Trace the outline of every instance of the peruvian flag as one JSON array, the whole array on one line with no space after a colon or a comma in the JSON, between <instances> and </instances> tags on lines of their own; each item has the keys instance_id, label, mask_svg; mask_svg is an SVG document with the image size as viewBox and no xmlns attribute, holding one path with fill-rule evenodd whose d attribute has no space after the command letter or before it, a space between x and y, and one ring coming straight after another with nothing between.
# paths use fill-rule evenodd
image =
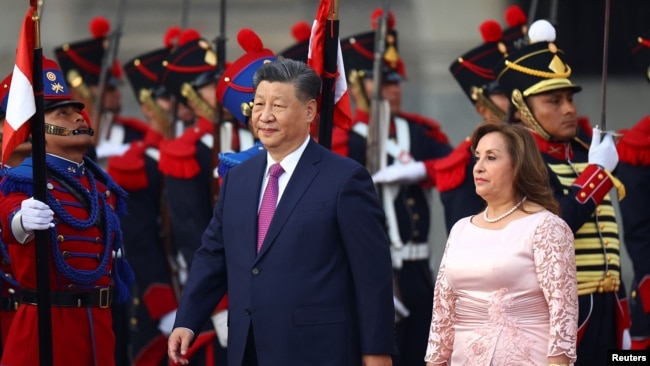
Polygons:
<instances>
[{"instance_id":1,"label":"peruvian flag","mask_svg":"<svg viewBox=\"0 0 650 366\"><path fill-rule=\"evenodd\" d=\"M15 147L25 141L30 133L30 119L36 112L35 98L32 81L33 75L33 55L35 44L35 28L32 16L36 8L30 7L25 17L22 27L18 43L16 55L16 59L7 102L6 120L4 125L2 147L2 166L8 160Z\"/></svg>"},{"instance_id":2,"label":"peruvian flag","mask_svg":"<svg viewBox=\"0 0 650 366\"><path fill-rule=\"evenodd\" d=\"M332 4L332 0L321 0L316 15L311 32L307 64L313 68L322 79L335 77L333 95L334 93L334 103L333 124L341 128L345 131L349 130L352 122L351 107L347 86L346 77L338 33L334 35L334 27L328 27L328 17ZM325 60L330 57L334 57L335 53L337 70L332 72L325 69ZM327 37L336 37L337 50L329 50L325 48ZM321 99L325 97L326 93L333 92L323 89ZM324 114L321 110L321 116Z\"/></svg>"}]
</instances>

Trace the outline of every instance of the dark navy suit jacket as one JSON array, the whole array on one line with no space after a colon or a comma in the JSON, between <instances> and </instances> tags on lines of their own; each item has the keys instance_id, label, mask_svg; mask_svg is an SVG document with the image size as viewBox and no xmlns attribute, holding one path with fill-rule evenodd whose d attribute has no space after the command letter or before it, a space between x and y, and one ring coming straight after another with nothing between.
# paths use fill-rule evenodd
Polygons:
<instances>
[{"instance_id":1,"label":"dark navy suit jacket","mask_svg":"<svg viewBox=\"0 0 650 366\"><path fill-rule=\"evenodd\" d=\"M338 156L310 140L279 202L260 253L256 255L257 215L259 198L266 165L266 154L259 154L230 170L223 183L213 217L203 236L202 245L196 253L174 326L187 327L197 332L205 322L221 297L227 290L229 297L229 330L228 365L241 365L249 329L252 324L259 365L360 365L362 354L395 354L394 321L389 244L384 227L384 216L370 176L364 167L350 159Z\"/></svg>"}]
</instances>

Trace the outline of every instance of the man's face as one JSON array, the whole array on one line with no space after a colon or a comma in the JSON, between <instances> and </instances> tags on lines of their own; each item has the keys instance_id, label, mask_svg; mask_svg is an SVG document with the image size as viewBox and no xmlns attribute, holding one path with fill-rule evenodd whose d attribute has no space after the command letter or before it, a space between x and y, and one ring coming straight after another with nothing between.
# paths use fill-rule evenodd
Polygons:
<instances>
[{"instance_id":1,"label":"man's face","mask_svg":"<svg viewBox=\"0 0 650 366\"><path fill-rule=\"evenodd\" d=\"M45 111L45 123L73 130L89 130L88 125L81 113L81 109L75 105L65 105L60 107ZM62 152L69 149L83 148L83 151L93 143L93 137L87 134L83 134L64 136L46 134L46 150L57 155L65 156Z\"/></svg>"},{"instance_id":2,"label":"man's face","mask_svg":"<svg viewBox=\"0 0 650 366\"><path fill-rule=\"evenodd\" d=\"M381 89L382 98L389 102L391 115L397 115L401 110L401 86L399 82L383 82ZM369 78L365 78L363 81L365 92L368 97L372 98L374 91L374 81Z\"/></svg>"},{"instance_id":3,"label":"man's face","mask_svg":"<svg viewBox=\"0 0 650 366\"><path fill-rule=\"evenodd\" d=\"M486 121L498 123L501 122L501 118L497 117L490 108L487 107L484 103L480 102L476 102L475 107L477 112L481 117L483 121ZM505 113L507 112L509 107L509 103L508 99L504 93L495 93L487 95L487 97L492 104L501 110Z\"/></svg>"},{"instance_id":4,"label":"man's face","mask_svg":"<svg viewBox=\"0 0 650 366\"><path fill-rule=\"evenodd\" d=\"M107 86L104 93L103 98L103 109L106 111L112 112L116 114L119 114L121 110L121 90L117 87L111 86Z\"/></svg>"},{"instance_id":5,"label":"man's face","mask_svg":"<svg viewBox=\"0 0 650 366\"><path fill-rule=\"evenodd\" d=\"M531 111L544 130L555 140L560 141L570 141L576 136L578 124L577 119L577 113L573 98L574 93L572 89L561 89L527 97L527 102Z\"/></svg>"},{"instance_id":6,"label":"man's face","mask_svg":"<svg viewBox=\"0 0 650 366\"><path fill-rule=\"evenodd\" d=\"M206 101L210 107L215 108L217 103L216 98L216 83L210 83L197 89L197 93L202 97L202 99Z\"/></svg>"},{"instance_id":7,"label":"man's face","mask_svg":"<svg viewBox=\"0 0 650 366\"><path fill-rule=\"evenodd\" d=\"M188 124L193 123L196 115L192 109L186 105L182 103L177 103L176 106L176 115L177 119L181 121L185 124Z\"/></svg>"},{"instance_id":8,"label":"man's face","mask_svg":"<svg viewBox=\"0 0 650 366\"><path fill-rule=\"evenodd\" d=\"M289 83L261 81L256 89L252 113L251 122L258 137L276 161L280 161L286 156L298 148L306 139L310 131L310 125L316 116L317 103L315 99L304 102L297 98L294 85Z\"/></svg>"}]
</instances>

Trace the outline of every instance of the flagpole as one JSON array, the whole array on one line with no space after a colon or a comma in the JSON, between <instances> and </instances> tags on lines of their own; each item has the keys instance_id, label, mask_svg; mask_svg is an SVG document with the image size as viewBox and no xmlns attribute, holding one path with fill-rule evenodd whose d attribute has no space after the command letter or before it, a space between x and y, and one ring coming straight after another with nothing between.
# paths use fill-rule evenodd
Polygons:
<instances>
[{"instance_id":1,"label":"flagpole","mask_svg":"<svg viewBox=\"0 0 650 366\"><path fill-rule=\"evenodd\" d=\"M33 83L36 111L31 121L34 198L45 203L47 199L46 182L45 139L44 123L42 53L40 30L40 20L39 15L36 10L33 16L35 31L35 42L33 64ZM41 366L52 366L52 331L50 298L48 230L35 230L35 247L37 302L39 353L39 361ZM30 0L30 5L36 9L36 0Z\"/></svg>"},{"instance_id":2,"label":"flagpole","mask_svg":"<svg viewBox=\"0 0 650 366\"><path fill-rule=\"evenodd\" d=\"M319 136L318 140L319 144L331 150L335 93L335 87L337 68L337 62L339 42L339 21L338 16L339 0L333 0L327 17L323 66L325 75L321 75L322 79L321 106L319 125Z\"/></svg>"}]
</instances>

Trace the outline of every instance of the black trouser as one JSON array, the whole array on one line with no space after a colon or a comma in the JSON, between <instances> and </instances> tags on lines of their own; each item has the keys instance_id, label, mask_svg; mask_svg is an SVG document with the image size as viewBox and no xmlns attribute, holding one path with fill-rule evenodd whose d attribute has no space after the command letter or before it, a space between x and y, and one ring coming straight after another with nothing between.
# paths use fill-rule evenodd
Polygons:
<instances>
[{"instance_id":1,"label":"black trouser","mask_svg":"<svg viewBox=\"0 0 650 366\"><path fill-rule=\"evenodd\" d=\"M576 366L604 366L608 365L608 358L607 351L612 350L617 348L617 333L616 320L617 304L616 293L612 292L606 293L597 293L579 296L579 325L582 325L587 317L590 317L584 327L586 327L577 347L577 359Z\"/></svg>"},{"instance_id":2,"label":"black trouser","mask_svg":"<svg viewBox=\"0 0 650 366\"><path fill-rule=\"evenodd\" d=\"M396 332L399 355L393 359L396 366L422 366L424 362L432 316L433 300L433 278L428 259L410 261L404 261L401 269L394 271L401 295L401 300L410 312L409 316L400 320L396 325Z\"/></svg>"}]
</instances>

